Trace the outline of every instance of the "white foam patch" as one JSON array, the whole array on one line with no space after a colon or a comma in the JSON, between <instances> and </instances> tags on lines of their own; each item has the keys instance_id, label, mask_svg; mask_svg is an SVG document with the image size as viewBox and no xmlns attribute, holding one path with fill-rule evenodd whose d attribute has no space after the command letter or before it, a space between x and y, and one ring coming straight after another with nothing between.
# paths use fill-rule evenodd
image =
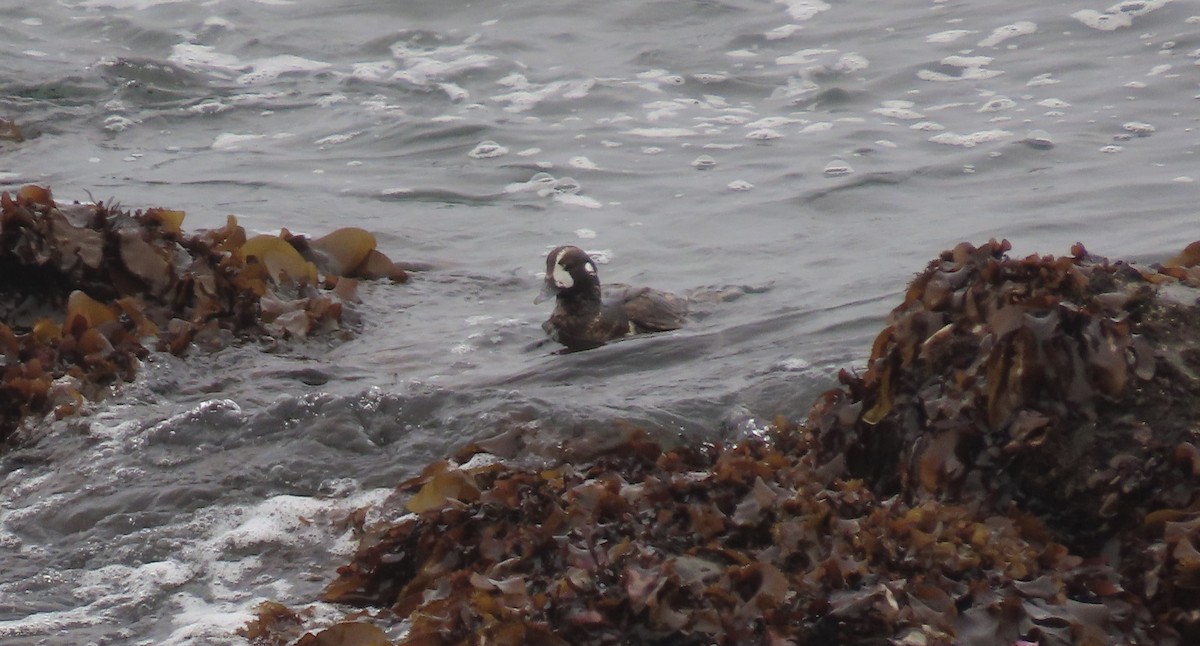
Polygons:
<instances>
[{"instance_id":1,"label":"white foam patch","mask_svg":"<svg viewBox=\"0 0 1200 646\"><path fill-rule=\"evenodd\" d=\"M751 131L745 135L745 138L760 141L767 141L782 138L783 134L777 130L769 128L764 128Z\"/></svg>"},{"instance_id":2,"label":"white foam patch","mask_svg":"<svg viewBox=\"0 0 1200 646\"><path fill-rule=\"evenodd\" d=\"M787 24L772 29L764 33L764 37L768 40L778 40L785 39L790 37L802 28L800 25L791 24Z\"/></svg>"},{"instance_id":3,"label":"white foam patch","mask_svg":"<svg viewBox=\"0 0 1200 646\"><path fill-rule=\"evenodd\" d=\"M922 69L917 71L917 77L923 80L938 82L949 82L967 80L984 80L996 77L1004 73L1003 71L982 69L995 59L985 56L962 56L956 55L946 57L941 60L942 65L961 68L961 73L957 76L934 70Z\"/></svg>"},{"instance_id":4,"label":"white foam patch","mask_svg":"<svg viewBox=\"0 0 1200 646\"><path fill-rule=\"evenodd\" d=\"M913 104L906 101L885 101L880 108L873 109L872 112L890 119L905 120L914 120L923 119L925 115L915 110L911 109Z\"/></svg>"},{"instance_id":5,"label":"white foam patch","mask_svg":"<svg viewBox=\"0 0 1200 646\"><path fill-rule=\"evenodd\" d=\"M1055 98L1047 98L1037 102L1037 106L1053 109L1059 109L1069 107L1071 106L1071 104L1061 99Z\"/></svg>"},{"instance_id":6,"label":"white foam patch","mask_svg":"<svg viewBox=\"0 0 1200 646\"><path fill-rule=\"evenodd\" d=\"M1044 73L1034 77L1028 81L1026 85L1029 87L1039 87L1061 83L1061 81L1053 78L1051 73Z\"/></svg>"},{"instance_id":7,"label":"white foam patch","mask_svg":"<svg viewBox=\"0 0 1200 646\"><path fill-rule=\"evenodd\" d=\"M237 82L244 85L251 85L270 82L285 74L294 73L307 73L324 70L330 67L329 63L314 60L292 55L281 55L257 60L251 63L251 71L245 73L237 78Z\"/></svg>"},{"instance_id":8,"label":"white foam patch","mask_svg":"<svg viewBox=\"0 0 1200 646\"><path fill-rule=\"evenodd\" d=\"M490 98L494 101L507 105L504 109L509 112L519 113L527 111L549 98L558 97L569 99L579 99L587 96L596 83L594 79L566 80L554 81L539 87L529 84L527 80L520 84L519 88L507 93L494 95ZM516 75L523 79L522 75Z\"/></svg>"},{"instance_id":9,"label":"white foam patch","mask_svg":"<svg viewBox=\"0 0 1200 646\"><path fill-rule=\"evenodd\" d=\"M944 132L930 137L929 141L935 143L970 148L981 144L1004 140L1012 137L1013 133L1003 130L996 129L976 132L964 135L951 132Z\"/></svg>"},{"instance_id":10,"label":"white foam patch","mask_svg":"<svg viewBox=\"0 0 1200 646\"><path fill-rule=\"evenodd\" d=\"M469 157L476 159L486 159L500 157L508 154L509 150L508 148L490 140L485 140L476 145L472 150L467 153Z\"/></svg>"},{"instance_id":11,"label":"white foam patch","mask_svg":"<svg viewBox=\"0 0 1200 646\"><path fill-rule=\"evenodd\" d=\"M830 5L820 0L777 0L777 3L785 5L788 15L793 19L799 21L806 21L827 10L830 9Z\"/></svg>"},{"instance_id":12,"label":"white foam patch","mask_svg":"<svg viewBox=\"0 0 1200 646\"><path fill-rule=\"evenodd\" d=\"M242 72L249 68L248 64L235 56L217 52L214 47L189 43L181 43L173 46L167 60L171 63L183 68L195 71L207 72L214 71L230 74Z\"/></svg>"},{"instance_id":13,"label":"white foam patch","mask_svg":"<svg viewBox=\"0 0 1200 646\"><path fill-rule=\"evenodd\" d=\"M990 99L982 106L979 108L978 112L995 112L1010 109L1016 106L1016 102L1005 96L998 96Z\"/></svg>"},{"instance_id":14,"label":"white foam patch","mask_svg":"<svg viewBox=\"0 0 1200 646\"><path fill-rule=\"evenodd\" d=\"M972 30L960 29L948 30L928 35L925 39L927 43L952 43L966 36L977 32Z\"/></svg>"},{"instance_id":15,"label":"white foam patch","mask_svg":"<svg viewBox=\"0 0 1200 646\"><path fill-rule=\"evenodd\" d=\"M393 79L423 86L448 80L457 75L470 70L486 68L498 59L494 56L470 52L470 44L451 45L430 49L419 46L410 48L407 43L399 42L389 47L393 55L399 62L402 69L393 74Z\"/></svg>"},{"instance_id":16,"label":"white foam patch","mask_svg":"<svg viewBox=\"0 0 1200 646\"><path fill-rule=\"evenodd\" d=\"M568 165L574 168L589 170L595 170L599 169L599 166L585 156L577 156L572 158L568 161Z\"/></svg>"},{"instance_id":17,"label":"white foam patch","mask_svg":"<svg viewBox=\"0 0 1200 646\"><path fill-rule=\"evenodd\" d=\"M1019 21L1014 23L996 28L990 35L977 43L978 47L995 47L1008 40L1017 37L1033 34L1037 32L1037 27L1036 23L1029 21Z\"/></svg>"},{"instance_id":18,"label":"white foam patch","mask_svg":"<svg viewBox=\"0 0 1200 646\"><path fill-rule=\"evenodd\" d=\"M266 138L266 135L258 134L221 133L216 137L211 145L212 150L234 151L242 149L245 144L262 140Z\"/></svg>"},{"instance_id":19,"label":"white foam patch","mask_svg":"<svg viewBox=\"0 0 1200 646\"><path fill-rule=\"evenodd\" d=\"M668 138L689 137L697 135L697 131L691 128L675 127L663 127L659 128L636 128L625 131L625 134L642 137L653 138Z\"/></svg>"},{"instance_id":20,"label":"white foam patch","mask_svg":"<svg viewBox=\"0 0 1200 646\"><path fill-rule=\"evenodd\" d=\"M727 186L730 190L742 192L752 190L755 186L751 183L744 180L735 180L730 182Z\"/></svg>"},{"instance_id":21,"label":"white foam patch","mask_svg":"<svg viewBox=\"0 0 1200 646\"><path fill-rule=\"evenodd\" d=\"M363 131L352 131L354 132L335 134L317 139L313 144L320 146L343 144L357 137L363 133Z\"/></svg>"},{"instance_id":22,"label":"white foam patch","mask_svg":"<svg viewBox=\"0 0 1200 646\"><path fill-rule=\"evenodd\" d=\"M396 72L396 64L392 61L385 60L381 61L370 61L354 63L351 67L350 76L355 79L366 81L379 82L389 79Z\"/></svg>"},{"instance_id":23,"label":"white foam patch","mask_svg":"<svg viewBox=\"0 0 1200 646\"><path fill-rule=\"evenodd\" d=\"M816 63L823 55L837 53L837 50L831 49L805 49L796 52L790 55L780 56L775 59L776 64L781 65L810 65Z\"/></svg>"},{"instance_id":24,"label":"white foam patch","mask_svg":"<svg viewBox=\"0 0 1200 646\"><path fill-rule=\"evenodd\" d=\"M1133 19L1162 8L1175 0L1125 0L1109 7L1103 12L1087 9L1074 12L1070 16L1090 28L1102 31L1112 31L1133 25Z\"/></svg>"},{"instance_id":25,"label":"white foam patch","mask_svg":"<svg viewBox=\"0 0 1200 646\"><path fill-rule=\"evenodd\" d=\"M597 200L588 196L568 193L557 193L553 196L555 201L566 205L594 209L602 208L602 204Z\"/></svg>"}]
</instances>

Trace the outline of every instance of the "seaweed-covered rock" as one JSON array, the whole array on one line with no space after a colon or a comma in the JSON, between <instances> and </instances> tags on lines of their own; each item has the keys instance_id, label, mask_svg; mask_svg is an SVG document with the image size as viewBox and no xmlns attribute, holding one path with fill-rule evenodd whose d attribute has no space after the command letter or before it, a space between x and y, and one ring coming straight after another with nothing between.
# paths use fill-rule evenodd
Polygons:
<instances>
[{"instance_id":1,"label":"seaweed-covered rock","mask_svg":"<svg viewBox=\"0 0 1200 646\"><path fill-rule=\"evenodd\" d=\"M358 514L361 549L326 591L325 600L359 606L353 616L386 630L401 644L1019 644L1191 643L1200 637L1200 450L1197 445L1200 314L1195 304L1200 273L1186 252L1163 267L1145 268L1091 256L1078 244L1069 256L1010 259L1007 241L964 245L942 254L913 283L876 341L865 374L841 373L842 386L820 395L803 427L777 420L770 440L665 450L634 435L614 448L543 469L527 469L479 459L480 445L426 468L375 515L395 521L366 524Z\"/></svg>"},{"instance_id":2,"label":"seaweed-covered rock","mask_svg":"<svg viewBox=\"0 0 1200 646\"><path fill-rule=\"evenodd\" d=\"M183 212L157 208L132 213L104 204L57 205L48 189L30 184L13 194L0 192L0 351L4 356L0 378L0 442L12 441L22 421L52 413L60 417L76 411L84 400L100 398L113 383L134 378L138 359L153 349L181 354L194 345L219 347L239 336L303 337L339 329L343 316L342 302L354 300L354 277L386 277L402 282L407 274L375 249L374 237L359 229L340 229L321 239L322 255L312 251L302 237L288 235L248 237L232 215L224 227L192 235L182 233Z\"/></svg>"},{"instance_id":3,"label":"seaweed-covered rock","mask_svg":"<svg viewBox=\"0 0 1200 646\"><path fill-rule=\"evenodd\" d=\"M910 500L958 501L994 511L1016 507L1039 518L1057 539L1084 556L1104 556L1123 569L1122 585L1139 592L1163 622L1193 636L1200 621L1200 600L1183 590L1193 590L1190 526L1200 523L1200 461L1195 460L1200 401L1200 309L1196 307L1198 276L1184 255L1158 270L1098 259L1076 244L1070 257L1006 258L1007 242L991 242L979 248L964 244L936 259L912 284L875 343L865 375L841 374L845 388L827 393L813 410L809 424L820 433L824 455L844 462L843 476L864 478L878 495L899 494Z\"/></svg>"}]
</instances>

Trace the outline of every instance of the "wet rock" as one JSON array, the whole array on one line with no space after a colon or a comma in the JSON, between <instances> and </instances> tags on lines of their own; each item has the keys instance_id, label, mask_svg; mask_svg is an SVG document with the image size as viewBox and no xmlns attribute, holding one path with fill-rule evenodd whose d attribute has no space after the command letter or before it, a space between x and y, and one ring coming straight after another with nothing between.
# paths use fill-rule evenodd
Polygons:
<instances>
[{"instance_id":1,"label":"wet rock","mask_svg":"<svg viewBox=\"0 0 1200 646\"><path fill-rule=\"evenodd\" d=\"M0 378L0 443L30 440L37 423L46 414L60 416L77 412L84 401L100 398L113 383L133 379L138 360L152 350L181 354L193 347L216 349L237 339L269 335L279 340L335 332L343 324L343 302L356 300L353 279L335 289L340 275L326 268L326 282L286 234L248 238L233 215L222 228L185 236L182 211L154 208L133 213L102 204L58 205L46 187L27 185L12 194L0 192L0 349L3 353ZM344 260L350 252L358 277L370 273L357 270L375 254L383 258L375 273L394 278L404 272L374 248L374 236L359 231L321 239Z\"/></svg>"}]
</instances>

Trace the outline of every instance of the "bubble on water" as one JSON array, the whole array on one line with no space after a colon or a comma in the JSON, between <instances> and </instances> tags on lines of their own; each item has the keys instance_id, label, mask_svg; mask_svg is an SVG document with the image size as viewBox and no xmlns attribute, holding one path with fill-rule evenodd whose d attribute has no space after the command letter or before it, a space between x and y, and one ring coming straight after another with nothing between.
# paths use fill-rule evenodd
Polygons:
<instances>
[{"instance_id":1,"label":"bubble on water","mask_svg":"<svg viewBox=\"0 0 1200 646\"><path fill-rule=\"evenodd\" d=\"M1012 136L1011 132L999 129L980 131L963 135L951 132L944 132L930 137L929 141L938 144L958 146L969 148L982 144L1003 140Z\"/></svg>"},{"instance_id":2,"label":"bubble on water","mask_svg":"<svg viewBox=\"0 0 1200 646\"><path fill-rule=\"evenodd\" d=\"M553 191L558 194L568 194L573 195L579 193L582 187L580 183L575 179L571 177L564 177L553 180L552 187Z\"/></svg>"},{"instance_id":3,"label":"bubble on water","mask_svg":"<svg viewBox=\"0 0 1200 646\"><path fill-rule=\"evenodd\" d=\"M729 114L719 116L713 120L717 123L725 125L742 125L746 124L747 120L746 118L736 115L727 115Z\"/></svg>"},{"instance_id":4,"label":"bubble on water","mask_svg":"<svg viewBox=\"0 0 1200 646\"><path fill-rule=\"evenodd\" d=\"M1056 98L1048 98L1037 102L1037 105L1041 107L1057 109L1069 107L1071 106L1071 104L1063 100Z\"/></svg>"},{"instance_id":5,"label":"bubble on water","mask_svg":"<svg viewBox=\"0 0 1200 646\"><path fill-rule=\"evenodd\" d=\"M744 180L733 180L727 186L728 188L735 191L748 191L754 188L753 184Z\"/></svg>"},{"instance_id":6,"label":"bubble on water","mask_svg":"<svg viewBox=\"0 0 1200 646\"><path fill-rule=\"evenodd\" d=\"M500 157L505 155L509 152L508 148L490 140L485 140L476 145L468 154L469 157L476 159L483 159Z\"/></svg>"},{"instance_id":7,"label":"bubble on water","mask_svg":"<svg viewBox=\"0 0 1200 646\"><path fill-rule=\"evenodd\" d=\"M1038 87L1057 84L1061 83L1061 81L1053 78L1051 73L1045 73L1035 76L1025 84L1029 87Z\"/></svg>"},{"instance_id":8,"label":"bubble on water","mask_svg":"<svg viewBox=\"0 0 1200 646\"><path fill-rule=\"evenodd\" d=\"M1114 144L1104 146L1099 149L1102 153L1110 154L1119 152L1124 149L1122 146Z\"/></svg>"},{"instance_id":9,"label":"bubble on water","mask_svg":"<svg viewBox=\"0 0 1200 646\"><path fill-rule=\"evenodd\" d=\"M1005 96L996 96L987 101L977 112L994 112L1009 109L1015 106L1016 102Z\"/></svg>"},{"instance_id":10,"label":"bubble on water","mask_svg":"<svg viewBox=\"0 0 1200 646\"><path fill-rule=\"evenodd\" d=\"M138 122L125 116L113 115L106 118L104 122L104 128L109 131L114 132L121 132L136 124Z\"/></svg>"},{"instance_id":11,"label":"bubble on water","mask_svg":"<svg viewBox=\"0 0 1200 646\"><path fill-rule=\"evenodd\" d=\"M1172 179L1173 182L1180 183L1194 183L1195 179L1190 176L1179 176Z\"/></svg>"},{"instance_id":12,"label":"bubble on water","mask_svg":"<svg viewBox=\"0 0 1200 646\"><path fill-rule=\"evenodd\" d=\"M827 177L839 177L848 175L854 172L853 168L843 160L837 159L826 164L823 170L823 174Z\"/></svg>"},{"instance_id":13,"label":"bubble on water","mask_svg":"<svg viewBox=\"0 0 1200 646\"><path fill-rule=\"evenodd\" d=\"M1053 148L1055 144L1047 131L1036 129L1029 132L1020 142L1032 148L1042 150L1047 150Z\"/></svg>"},{"instance_id":14,"label":"bubble on water","mask_svg":"<svg viewBox=\"0 0 1200 646\"><path fill-rule=\"evenodd\" d=\"M889 140L885 140L881 139L874 142L875 144L880 146L880 147L893 149L899 147L896 143Z\"/></svg>"},{"instance_id":15,"label":"bubble on water","mask_svg":"<svg viewBox=\"0 0 1200 646\"><path fill-rule=\"evenodd\" d=\"M664 152L664 149L659 147L648 146L641 148L641 153L649 155L656 155Z\"/></svg>"},{"instance_id":16,"label":"bubble on water","mask_svg":"<svg viewBox=\"0 0 1200 646\"><path fill-rule=\"evenodd\" d=\"M511 183L505 186L504 191L511 194L533 192L544 197L549 195L554 191L557 180L551 175L545 172L538 172L531 177L527 182L521 182Z\"/></svg>"},{"instance_id":17,"label":"bubble on water","mask_svg":"<svg viewBox=\"0 0 1200 646\"><path fill-rule=\"evenodd\" d=\"M910 129L918 131L933 132L941 131L945 130L945 127L939 123L931 121L922 121L917 123L916 123L909 126Z\"/></svg>"},{"instance_id":18,"label":"bubble on water","mask_svg":"<svg viewBox=\"0 0 1200 646\"><path fill-rule=\"evenodd\" d=\"M533 156L541 153L543 149L536 147L532 147L517 152L516 154L517 156L526 157Z\"/></svg>"},{"instance_id":19,"label":"bubble on water","mask_svg":"<svg viewBox=\"0 0 1200 646\"><path fill-rule=\"evenodd\" d=\"M1001 43L1012 38L1036 33L1037 29L1037 24L1030 21L1019 21L1014 23L996 28L989 36L977 43L978 47L995 47Z\"/></svg>"},{"instance_id":20,"label":"bubble on water","mask_svg":"<svg viewBox=\"0 0 1200 646\"><path fill-rule=\"evenodd\" d=\"M960 29L953 29L940 32L926 36L925 41L928 43L951 43L958 40L963 37L977 32L972 30Z\"/></svg>"},{"instance_id":21,"label":"bubble on water","mask_svg":"<svg viewBox=\"0 0 1200 646\"><path fill-rule=\"evenodd\" d=\"M817 132L827 131L833 128L833 122L815 122L804 127L800 130L800 134L805 134Z\"/></svg>"},{"instance_id":22,"label":"bubble on water","mask_svg":"<svg viewBox=\"0 0 1200 646\"><path fill-rule=\"evenodd\" d=\"M700 155L691 162L691 166L699 170L707 170L716 166L717 162L711 155Z\"/></svg>"},{"instance_id":23,"label":"bubble on water","mask_svg":"<svg viewBox=\"0 0 1200 646\"><path fill-rule=\"evenodd\" d=\"M698 73L692 75L692 78L703 84L709 84L720 83L728 80L729 76L724 74L716 73Z\"/></svg>"},{"instance_id":24,"label":"bubble on water","mask_svg":"<svg viewBox=\"0 0 1200 646\"><path fill-rule=\"evenodd\" d=\"M604 147L609 148L616 148L625 145L621 142L614 141L608 140L601 140L600 142Z\"/></svg>"},{"instance_id":25,"label":"bubble on water","mask_svg":"<svg viewBox=\"0 0 1200 646\"><path fill-rule=\"evenodd\" d=\"M784 136L777 130L767 128L752 131L746 134L744 138L755 140L764 141L778 139Z\"/></svg>"},{"instance_id":26,"label":"bubble on water","mask_svg":"<svg viewBox=\"0 0 1200 646\"><path fill-rule=\"evenodd\" d=\"M568 165L575 168L587 170L596 170L600 168L595 163L585 156L577 156L572 158L568 161Z\"/></svg>"},{"instance_id":27,"label":"bubble on water","mask_svg":"<svg viewBox=\"0 0 1200 646\"><path fill-rule=\"evenodd\" d=\"M1123 123L1122 129L1138 137L1147 137L1154 133L1157 129L1152 125L1147 123L1135 121Z\"/></svg>"},{"instance_id":28,"label":"bubble on water","mask_svg":"<svg viewBox=\"0 0 1200 646\"><path fill-rule=\"evenodd\" d=\"M597 237L597 232L591 229L581 228L574 231L575 235L580 239L593 239Z\"/></svg>"}]
</instances>

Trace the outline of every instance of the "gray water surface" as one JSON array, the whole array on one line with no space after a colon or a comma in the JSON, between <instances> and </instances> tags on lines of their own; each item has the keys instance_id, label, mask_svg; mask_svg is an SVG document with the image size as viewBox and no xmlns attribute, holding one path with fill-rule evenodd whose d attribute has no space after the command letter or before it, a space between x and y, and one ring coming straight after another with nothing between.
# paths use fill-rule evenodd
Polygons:
<instances>
[{"instance_id":1,"label":"gray water surface","mask_svg":"<svg viewBox=\"0 0 1200 646\"><path fill-rule=\"evenodd\" d=\"M1193 2L822 2L818 0L699 2L508 2L256 0L60 0L0 4L0 115L18 122L28 140L0 147L0 188L47 183L60 201L116 199L129 209L162 206L186 210L188 230L221 226L229 213L254 231L321 233L346 225L370 229L390 257L434 264L406 285L365 284L356 336L290 343L271 353L256 343L210 355L150 356L139 379L77 419L43 424L41 442L0 457L0 644L225 644L263 598L306 607L354 547L340 519L351 510L380 500L395 483L469 442L509 429L524 429L533 459L612 434L615 420L639 424L666 441L713 441L754 435L778 412L799 420L841 367L860 365L908 280L943 248L1006 236L1017 254L1066 253L1077 240L1099 255L1148 262L1164 259L1198 237L1200 7ZM693 295L696 315L684 329L568 355L555 354L539 328L549 304L533 305L547 250L569 242L593 251L605 281L644 284Z\"/></svg>"}]
</instances>

